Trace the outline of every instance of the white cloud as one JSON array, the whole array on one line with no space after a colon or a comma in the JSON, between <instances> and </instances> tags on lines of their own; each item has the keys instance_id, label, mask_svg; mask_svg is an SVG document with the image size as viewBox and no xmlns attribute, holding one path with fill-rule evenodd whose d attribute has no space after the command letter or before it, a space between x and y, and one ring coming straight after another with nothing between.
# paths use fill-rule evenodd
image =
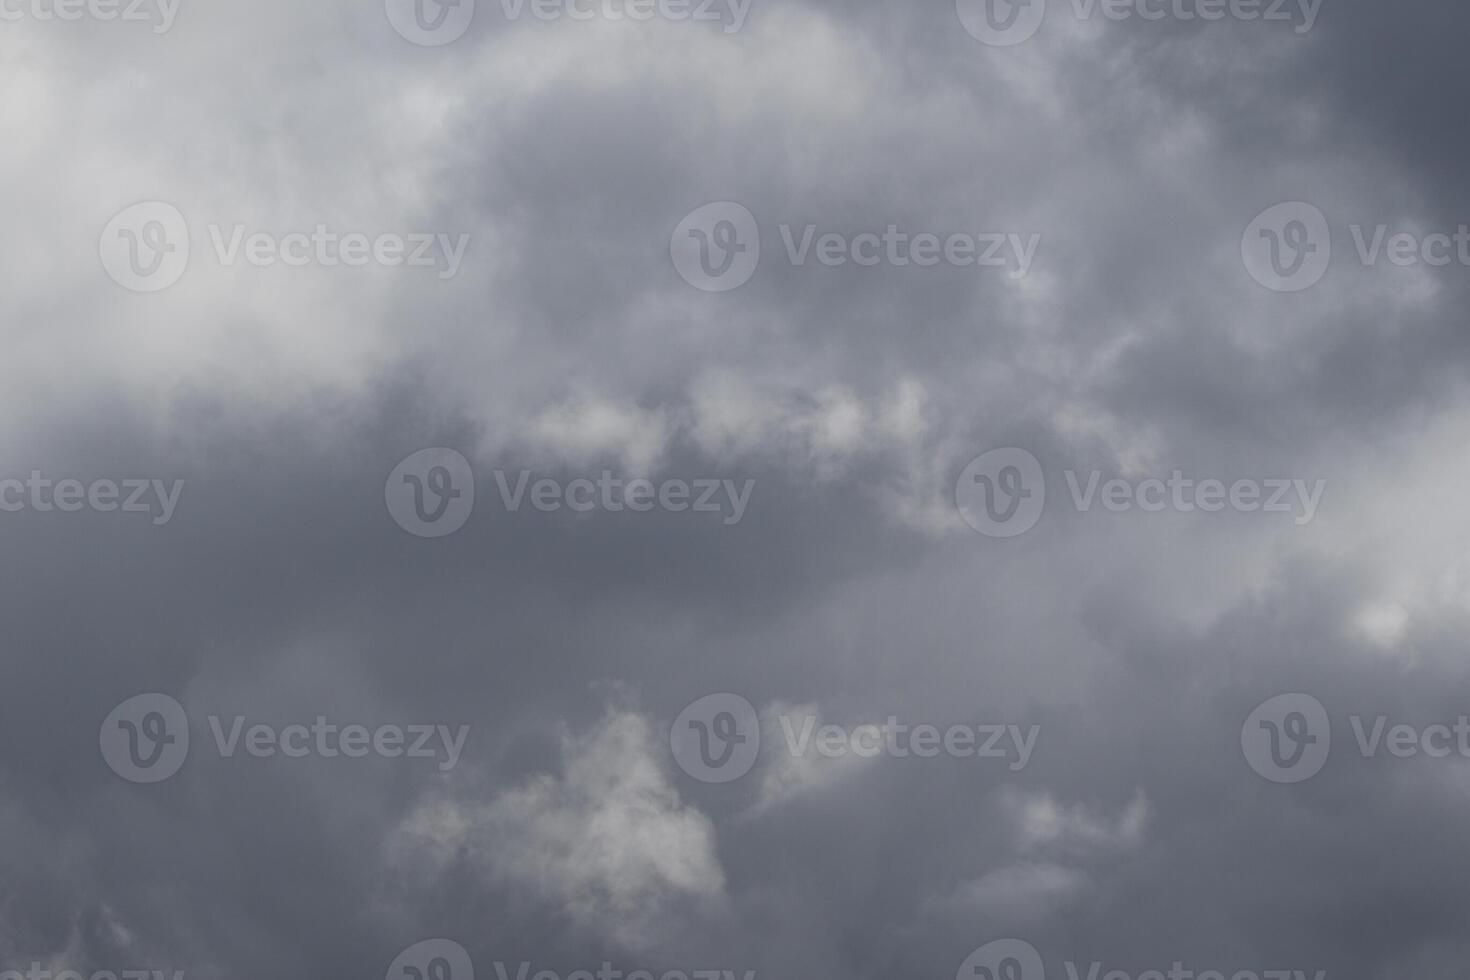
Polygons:
<instances>
[{"instance_id":1,"label":"white cloud","mask_svg":"<svg viewBox=\"0 0 1470 980\"><path fill-rule=\"evenodd\" d=\"M1058 803L1050 793L1009 790L1003 795L1002 802L1015 824L1022 850L1053 846L1087 851L1136 848L1143 842L1152 809L1145 795L1140 790L1114 819L1096 814L1081 804L1066 806Z\"/></svg>"},{"instance_id":2,"label":"white cloud","mask_svg":"<svg viewBox=\"0 0 1470 980\"><path fill-rule=\"evenodd\" d=\"M446 797L420 807L401 829L397 845L412 854L435 856L442 862L461 854L493 881L558 905L579 924L634 950L656 944L681 916L701 910L716 912L725 905L725 878L716 853L715 829L707 817L681 801L671 782L647 719L632 711L612 710L589 734L563 739L563 773L540 775L481 804Z\"/></svg>"},{"instance_id":3,"label":"white cloud","mask_svg":"<svg viewBox=\"0 0 1470 980\"><path fill-rule=\"evenodd\" d=\"M874 761L851 752L840 756L825 756L815 748L816 733L824 724L819 706L815 704L794 705L775 701L761 712L762 745L769 746L768 761L761 773L760 801L755 812L761 812L772 806L836 783L843 778L869 765ZM800 741L804 733L809 737L800 753L792 751L794 741Z\"/></svg>"},{"instance_id":4,"label":"white cloud","mask_svg":"<svg viewBox=\"0 0 1470 980\"><path fill-rule=\"evenodd\" d=\"M935 904L938 910L955 917L976 918L986 921L1002 918L1012 922L1037 922L1083 892L1089 884L1089 878L1081 871L1049 863L1025 863L1002 868L961 884L952 894Z\"/></svg>"}]
</instances>

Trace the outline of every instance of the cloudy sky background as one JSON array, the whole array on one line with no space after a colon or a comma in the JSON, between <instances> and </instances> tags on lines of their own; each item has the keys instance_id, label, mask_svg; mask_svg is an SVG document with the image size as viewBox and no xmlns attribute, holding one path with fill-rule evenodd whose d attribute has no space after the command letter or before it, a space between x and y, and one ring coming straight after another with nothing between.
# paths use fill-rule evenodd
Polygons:
<instances>
[{"instance_id":1,"label":"cloudy sky background","mask_svg":"<svg viewBox=\"0 0 1470 980\"><path fill-rule=\"evenodd\" d=\"M1059 3L1029 43L988 48L963 31L952 4L756 0L740 33L692 23L508 20L489 2L455 45L423 49L398 37L376 2L186 1L167 35L131 23L0 22L0 319L0 476L185 479L179 511L165 527L130 514L6 513L0 729L0 964L185 970L190 977L377 978L405 946L440 935L463 943L483 980L497 961L550 969L755 969L760 977L949 979L975 946L1012 935L1036 945L1056 980L1067 961L1110 969L1325 970L1330 978L1462 977L1470 946L1466 760L1359 759L1344 723L1324 773L1296 787L1263 781L1240 755L1240 723L1266 697L1305 690L1333 713L1451 722L1470 707L1463 650L1470 605L1465 309L1470 268L1358 267L1347 224L1452 231L1470 218L1460 57L1470 12L1442 0L1327 0L1308 34L1283 24L1078 21ZM948 758L784 767L771 755L734 784L704 786L673 765L667 729L687 703L719 691L740 692L767 715L796 704L844 725L884 719L1042 726L1030 766ZM409 760L225 760L204 749L210 712L268 721L471 724L464 760L449 774ZM205 249L208 222L271 230L431 231L472 236L463 269L448 282L422 270L221 267ZM970 269L792 267L781 258L777 225L1042 234L1026 279ZM758 481L738 526L694 514L506 513L488 475L496 470ZM1329 481L1317 515L1073 513L1065 470ZM170 692L190 709L197 748L179 776L155 787L127 784L98 755L98 724L118 702L147 691ZM1045 465L1052 497L1039 527L1010 541L976 535L954 511L954 480L971 458L1000 445L1027 447ZM441 541L407 536L384 510L383 479L405 455L435 445L463 451L482 480L474 519ZM196 247L185 279L157 295L122 290L98 263L98 232L125 206L167 200L189 217ZM1261 289L1240 264L1240 233L1265 207L1311 201L1333 221L1335 262L1320 285L1295 295ZM670 264L669 233L696 206L738 200L761 220L765 258L751 282L724 295L692 290Z\"/></svg>"}]
</instances>

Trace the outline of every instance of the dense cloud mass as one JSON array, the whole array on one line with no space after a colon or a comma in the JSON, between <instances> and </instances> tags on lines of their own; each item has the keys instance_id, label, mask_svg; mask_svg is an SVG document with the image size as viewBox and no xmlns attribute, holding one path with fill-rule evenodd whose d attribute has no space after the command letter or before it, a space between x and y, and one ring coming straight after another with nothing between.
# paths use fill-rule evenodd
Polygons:
<instances>
[{"instance_id":1,"label":"dense cloud mass","mask_svg":"<svg viewBox=\"0 0 1470 980\"><path fill-rule=\"evenodd\" d=\"M1448 0L445 0L0 0L0 325L0 539L9 555L0 686L0 980L288 978L422 980L1452 980L1470 963L1470 688L1464 644L1470 622L1470 389L1470 219L1463 51L1470 10Z\"/></svg>"}]
</instances>

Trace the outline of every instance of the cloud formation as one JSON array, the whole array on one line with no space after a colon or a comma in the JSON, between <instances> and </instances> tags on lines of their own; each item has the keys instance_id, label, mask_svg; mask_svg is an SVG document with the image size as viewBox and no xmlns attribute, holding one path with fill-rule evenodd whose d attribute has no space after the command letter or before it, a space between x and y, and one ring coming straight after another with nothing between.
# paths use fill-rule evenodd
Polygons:
<instances>
[{"instance_id":1,"label":"cloud formation","mask_svg":"<svg viewBox=\"0 0 1470 980\"><path fill-rule=\"evenodd\" d=\"M1325 971L1329 980L1460 977L1467 954L1466 759L1360 751L1351 719L1422 731L1466 716L1465 613L1466 265L1419 248L1470 223L1458 53L1470 14L1453 3L1328 1L1292 21L1128 16L1078 15L1080 0L1051 0L1028 40L1006 46L977 41L954 4L760 0L715 20L537 14L482 0L452 44L414 43L374 3L180 3L169 17L51 19L44 4L9 4L0 26L1 323L0 480L49 480L42 504L0 483L0 532L9 558L0 685L0 966L74 971L183 970L188 977L375 977L415 942L452 937L486 978L525 959L550 969L754 970L758 976L952 978L971 951L996 939L1025 939L1057 980L1065 968ZM401 758L219 756L205 719L243 714L263 724L470 725L453 772ZM850 731L894 717L936 727L1040 731L1025 766L963 754L793 755L777 718L789 711ZM1296 481L1325 487L1309 521L1248 507L1078 508L1064 475L1124 481ZM193 744L177 775L150 787L120 778L97 749L110 711L141 692L168 693L188 715ZM1242 724L1269 697L1313 696L1333 726L1322 771L1295 785L1265 779L1242 748ZM969 462L997 448L1025 449L1046 475L1036 526L1009 539L975 532L955 497ZM443 446L474 475L473 511L452 535L418 538L385 505L385 481L410 454ZM761 256L739 288L707 292L680 273L674 230L699 207L735 201L754 218ZM1332 255L1311 287L1282 293L1252 278L1247 230L1268 208L1300 201L1322 212ZM495 477L649 483L648 507L508 506ZM740 695L760 720L758 744L726 741L718 716L678 731L685 707L718 692ZM144 479L180 489L167 523L90 499L88 487ZM754 488L737 522L660 489L709 478ZM466 243L451 273L377 252L385 235ZM681 768L670 746L682 737L710 760L749 744L749 771L725 782ZM188 247L148 223L103 234L128 207L165 201L187 225ZM948 255L966 242L1036 243L1024 272ZM168 289L136 292L108 273L146 276L152 247L188 262ZM362 262L325 262L287 238L363 235ZM443 485L428 471L397 491L426 515ZM1273 228L1281 278L1295 229Z\"/></svg>"}]
</instances>

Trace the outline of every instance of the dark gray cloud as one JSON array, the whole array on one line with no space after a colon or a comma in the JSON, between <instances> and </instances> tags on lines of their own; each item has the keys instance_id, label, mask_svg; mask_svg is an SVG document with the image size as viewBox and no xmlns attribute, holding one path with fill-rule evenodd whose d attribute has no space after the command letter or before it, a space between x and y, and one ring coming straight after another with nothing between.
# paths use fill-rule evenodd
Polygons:
<instances>
[{"instance_id":1,"label":"dark gray cloud","mask_svg":"<svg viewBox=\"0 0 1470 980\"><path fill-rule=\"evenodd\" d=\"M1470 566L1463 559L1465 266L1359 262L1351 226L1425 236L1467 223L1455 50L1466 13L1415 0L1388 9L1326 0L1309 32L1276 23L1081 20L1055 0L1034 39L1004 48L971 38L951 4L755 0L745 25L516 19L483 0L465 37L441 48L409 44L374 4L197 6L186 0L165 34L137 22L0 20L1 108L5 358L0 537L9 558L0 677L0 969L163 970L198 977L375 977L415 942L453 938L485 977L599 969L948 979L985 942L1024 938L1057 980L1077 971L1303 971L1303 980L1460 976L1466 955L1465 757L1393 756L1393 725L1421 733L1469 714L1462 651ZM226 261L210 242L239 224L249 234L469 235L458 270ZM1326 481L1312 517L1239 508L1082 506L1070 487L1112 480ZM1268 206L1313 203L1330 222L1332 263L1316 286L1287 294L1261 287L1241 259L1242 233ZM789 258L808 225L813 236L958 235L1037 243L1028 269ZM1045 509L1034 529L1009 539L972 532L954 499L969 461L1000 446L1026 449L1045 475ZM153 200L177 207L192 237L187 271L167 290L137 293L110 279L104 228L125 207ZM113 708L152 691L176 698L189 718L190 752L170 779L135 784L109 766L98 735ZM788 751L805 718L854 738L884 722L1035 735L1024 759ZM1258 704L1298 691L1318 699L1331 722L1331 751L1319 774L1289 785L1262 778L1240 740ZM739 289L706 293L683 279L670 238L691 211L724 200L746 207L759 226L760 262ZM475 475L474 511L454 534L419 538L385 502L385 482L407 456L435 446L460 452ZM670 749L686 706L725 691L748 700L762 737L744 776L704 783ZM430 756L254 753L246 729L314 724L431 728ZM598 481L638 479L656 495L711 479L717 509L605 506ZM586 513L531 504L537 481L591 481ZM31 475L80 485L80 510L45 509L30 496ZM153 509L101 508L84 495L137 479ZM1384 737L1368 759L1354 736L1382 716ZM242 742L229 757L215 743L239 716ZM500 492L526 473L526 497L513 509Z\"/></svg>"}]
</instances>

